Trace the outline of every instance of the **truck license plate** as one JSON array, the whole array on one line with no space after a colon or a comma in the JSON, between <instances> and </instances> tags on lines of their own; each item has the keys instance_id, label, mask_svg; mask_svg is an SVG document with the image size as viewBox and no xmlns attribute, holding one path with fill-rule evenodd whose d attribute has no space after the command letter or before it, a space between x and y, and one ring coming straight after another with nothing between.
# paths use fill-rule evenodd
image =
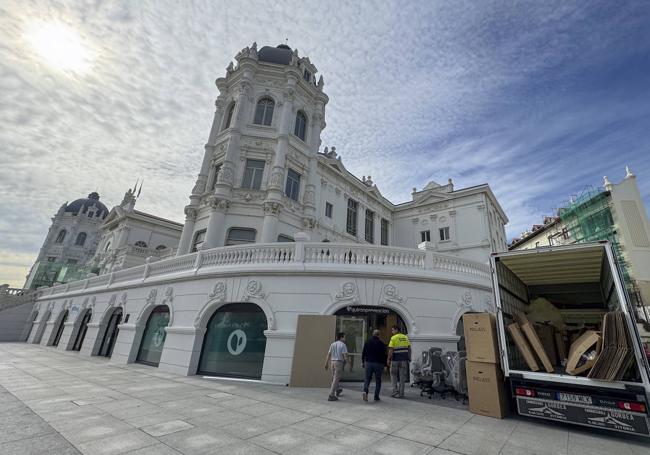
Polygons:
<instances>
[{"instance_id":1,"label":"truck license plate","mask_svg":"<svg viewBox=\"0 0 650 455\"><path fill-rule=\"evenodd\" d=\"M570 402L585 404L593 404L593 400L590 396L575 394L560 392L557 393L557 398L559 401Z\"/></svg>"}]
</instances>

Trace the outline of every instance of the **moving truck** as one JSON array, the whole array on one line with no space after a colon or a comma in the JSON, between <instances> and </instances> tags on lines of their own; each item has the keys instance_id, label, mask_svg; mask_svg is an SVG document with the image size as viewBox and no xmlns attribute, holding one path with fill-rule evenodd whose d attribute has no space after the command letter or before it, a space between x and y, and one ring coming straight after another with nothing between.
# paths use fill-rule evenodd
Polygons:
<instances>
[{"instance_id":1,"label":"moving truck","mask_svg":"<svg viewBox=\"0 0 650 455\"><path fill-rule=\"evenodd\" d=\"M650 437L649 401L650 397L650 370L636 326L635 315L624 285L621 272L608 241L597 243L541 248L492 254L491 263L497 311L497 329L499 338L501 362L505 377L509 378L511 398L516 404L516 410L521 415Z\"/></svg>"}]
</instances>

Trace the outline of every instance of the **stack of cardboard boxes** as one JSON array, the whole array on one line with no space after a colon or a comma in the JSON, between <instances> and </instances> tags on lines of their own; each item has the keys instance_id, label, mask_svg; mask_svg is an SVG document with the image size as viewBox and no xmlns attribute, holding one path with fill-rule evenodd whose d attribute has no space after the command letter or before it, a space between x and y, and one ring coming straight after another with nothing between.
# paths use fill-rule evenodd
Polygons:
<instances>
[{"instance_id":1,"label":"stack of cardboard boxes","mask_svg":"<svg viewBox=\"0 0 650 455\"><path fill-rule=\"evenodd\" d=\"M508 413L508 402L503 375L500 365L500 359L495 316L488 313L467 313L463 316L464 330L467 353L467 377L469 401L469 409L473 413L491 417L502 418Z\"/></svg>"}]
</instances>

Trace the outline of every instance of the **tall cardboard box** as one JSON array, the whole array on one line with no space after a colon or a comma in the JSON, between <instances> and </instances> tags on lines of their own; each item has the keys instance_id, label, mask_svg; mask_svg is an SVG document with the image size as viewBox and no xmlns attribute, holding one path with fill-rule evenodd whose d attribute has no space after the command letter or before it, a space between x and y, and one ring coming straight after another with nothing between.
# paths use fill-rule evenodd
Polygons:
<instances>
[{"instance_id":1,"label":"tall cardboard box","mask_svg":"<svg viewBox=\"0 0 650 455\"><path fill-rule=\"evenodd\" d=\"M467 361L494 363L500 363L499 351L496 326L496 320L494 315L489 313L467 313L463 315L463 321L467 355Z\"/></svg>"},{"instance_id":2,"label":"tall cardboard box","mask_svg":"<svg viewBox=\"0 0 650 455\"><path fill-rule=\"evenodd\" d=\"M508 403L504 388L505 386L502 372L499 364L469 361L467 363L467 375L469 402L469 408L470 412L481 415L498 418L504 418L508 413Z\"/></svg>"}]
</instances>

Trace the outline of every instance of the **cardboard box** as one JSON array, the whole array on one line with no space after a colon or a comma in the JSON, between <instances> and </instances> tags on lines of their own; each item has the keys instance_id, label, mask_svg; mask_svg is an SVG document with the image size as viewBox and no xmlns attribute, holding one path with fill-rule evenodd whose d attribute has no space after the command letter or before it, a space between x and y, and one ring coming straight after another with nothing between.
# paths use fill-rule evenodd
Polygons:
<instances>
[{"instance_id":1,"label":"cardboard box","mask_svg":"<svg viewBox=\"0 0 650 455\"><path fill-rule=\"evenodd\" d=\"M463 315L463 322L466 346L467 356L468 361L495 363L500 363L500 360L495 315L487 313L467 313Z\"/></svg>"},{"instance_id":2,"label":"cardboard box","mask_svg":"<svg viewBox=\"0 0 650 455\"><path fill-rule=\"evenodd\" d=\"M571 375L577 375L591 369L596 361L597 358L600 351L602 339L599 333L592 330L588 330L572 343L569 352L566 368L566 372ZM585 361L581 356L595 349L595 355L590 359Z\"/></svg>"},{"instance_id":3,"label":"cardboard box","mask_svg":"<svg viewBox=\"0 0 650 455\"><path fill-rule=\"evenodd\" d=\"M469 361L467 363L467 376L469 403L469 410L473 413L489 417L502 418L507 415L509 409L503 375L499 364Z\"/></svg>"},{"instance_id":4,"label":"cardboard box","mask_svg":"<svg viewBox=\"0 0 650 455\"><path fill-rule=\"evenodd\" d=\"M521 331L519 324L515 322L516 323L509 324L507 328L513 339L518 349L524 358L525 361L531 371L539 371L540 369L537 362L535 357L526 339Z\"/></svg>"}]
</instances>

